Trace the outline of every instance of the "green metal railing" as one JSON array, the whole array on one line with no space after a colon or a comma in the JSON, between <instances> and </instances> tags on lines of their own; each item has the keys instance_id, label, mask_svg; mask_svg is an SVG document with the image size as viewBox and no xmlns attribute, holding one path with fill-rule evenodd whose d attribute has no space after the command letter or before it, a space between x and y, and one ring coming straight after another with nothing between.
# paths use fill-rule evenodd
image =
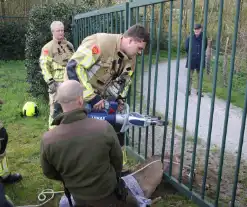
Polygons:
<instances>
[{"instance_id":1,"label":"green metal railing","mask_svg":"<svg viewBox=\"0 0 247 207\"><path fill-rule=\"evenodd\" d=\"M128 148L130 152L138 156L139 160L144 160L153 155L160 154L162 160L164 160L165 152L168 152L170 163L173 163L176 138L178 93L179 89L179 80L181 65L180 61L183 45L184 36L183 31L184 21L183 17L184 9L184 0L171 1L167 0L143 0L120 4L110 7L82 14L78 14L73 17L73 29L74 45L76 49L79 46L81 41L87 36L98 32L115 33L122 33L130 26L137 23L143 24L150 32L150 42L148 46L148 50L142 52L142 56L137 58L133 80L128 98L128 102L131 110L141 112L139 113L155 116L159 114L157 111L157 94L158 90L164 91L166 98L162 101L165 108L164 112L161 116L170 124L161 130L154 126L143 129L137 129L133 127L129 131L129 137L127 141ZM232 206L235 206L239 175L240 165L244 136L247 105L247 87L246 85L245 102L243 112L238 151L236 159L236 166L231 198L226 201L221 199L220 196L225 151L226 139L231 99L232 84L237 43L238 26L240 9L240 0L236 0L235 21L232 42L232 47L231 64L229 76L228 93L226 104L222 141L216 187L213 197L208 196L206 188L208 178L209 162L209 158L211 147L211 140L213 125L214 112L217 84L217 77L219 66L219 58L222 32L224 0L220 0L218 11L218 26L217 30L215 59L213 71L212 90L211 101L209 124L205 147L205 157L200 187L195 185L193 173L189 178L189 182L186 186L183 182L183 170L185 163L185 154L187 129L188 119L189 93L190 75L191 71L187 70L183 125L180 140L180 163L179 172L177 176L173 174L173 164L169 165L169 172L164 173L165 179L169 182L177 189L200 206L218 206L226 202ZM196 163L201 106L201 98L204 74L203 66L201 63L200 70L199 92L195 108L196 108L195 128L193 138L192 154L190 162L190 173L196 169ZM166 40L162 39L162 33L168 33L167 51L164 52L167 59L166 78L166 85L163 84L163 88L158 87L158 81L160 64L162 53L161 43ZM195 22L196 0L192 0L191 8L189 8L190 20L190 39L188 59L191 60L192 56L192 44L193 26ZM209 4L209 0L204 0L203 12L203 39L202 48L204 48L206 43L206 36L208 24ZM174 49L174 45L176 45L176 57L174 93L172 109L170 105L171 97L170 91L171 91L172 56ZM174 21L174 9L179 11L178 19ZM205 59L205 49L201 50L201 58L203 63ZM160 132L163 136L160 143L157 137L160 136ZM174 24L177 24L177 30L174 29ZM191 61L188 62L188 69L191 65ZM173 114L169 118L169 113Z\"/></svg>"}]
</instances>

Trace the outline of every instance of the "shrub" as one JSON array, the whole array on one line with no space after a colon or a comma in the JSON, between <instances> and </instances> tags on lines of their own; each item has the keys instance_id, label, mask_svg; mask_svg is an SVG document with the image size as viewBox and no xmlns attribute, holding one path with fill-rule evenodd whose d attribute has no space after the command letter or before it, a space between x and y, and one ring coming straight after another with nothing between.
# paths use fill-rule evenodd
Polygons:
<instances>
[{"instance_id":1,"label":"shrub","mask_svg":"<svg viewBox=\"0 0 247 207\"><path fill-rule=\"evenodd\" d=\"M81 13L86 12L94 8L88 3L84 2L84 6L80 5L80 6L67 3L59 3L51 4L41 7L42 6L34 7L30 12L29 17L29 21L27 26L26 41L26 46L25 57L26 59L25 64L27 71L27 80L30 85L29 91L34 97L41 96L44 98L48 99L47 85L43 79L39 65L39 59L42 47L51 40L52 36L50 29L50 25L52 21L58 20L63 22L65 26L65 36L67 40L73 43L72 38L71 29L72 17L73 13Z\"/></svg>"},{"instance_id":2,"label":"shrub","mask_svg":"<svg viewBox=\"0 0 247 207\"><path fill-rule=\"evenodd\" d=\"M24 18L23 21L18 21L18 19L14 19L11 21L6 20L8 19L4 19L0 24L0 60L24 60L25 56L25 42L26 22Z\"/></svg>"}]
</instances>

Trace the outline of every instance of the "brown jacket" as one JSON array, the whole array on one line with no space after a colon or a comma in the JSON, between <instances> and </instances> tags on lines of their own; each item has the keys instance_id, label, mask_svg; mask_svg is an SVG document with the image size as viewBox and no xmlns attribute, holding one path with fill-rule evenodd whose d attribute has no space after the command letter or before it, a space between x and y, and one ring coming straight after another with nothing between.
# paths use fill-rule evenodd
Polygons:
<instances>
[{"instance_id":1,"label":"brown jacket","mask_svg":"<svg viewBox=\"0 0 247 207\"><path fill-rule=\"evenodd\" d=\"M79 204L87 200L95 200L103 198L111 194L114 190L117 184L116 173L120 173L122 169L122 160L123 160L121 148L116 134L112 126L106 121L87 118L86 113L81 109L79 109L74 111L61 114L53 121L56 123L61 124L44 134L41 143L41 165L44 173L48 178L58 180L63 180L66 186L74 198L77 204Z\"/></svg>"}]
</instances>

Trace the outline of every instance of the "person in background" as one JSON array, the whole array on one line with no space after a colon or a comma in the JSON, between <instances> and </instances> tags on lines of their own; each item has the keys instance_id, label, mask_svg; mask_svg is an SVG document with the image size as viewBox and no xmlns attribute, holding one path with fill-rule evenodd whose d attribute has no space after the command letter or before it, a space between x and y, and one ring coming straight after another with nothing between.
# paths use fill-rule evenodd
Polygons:
<instances>
[{"instance_id":1,"label":"person in background","mask_svg":"<svg viewBox=\"0 0 247 207\"><path fill-rule=\"evenodd\" d=\"M58 85L63 82L66 75L65 70L68 61L74 53L74 48L72 44L64 38L64 24L59 21L53 21L50 26L51 32L53 36L52 40L43 46L39 60L40 66L42 71L43 77L48 86L49 100L50 109L49 120L49 129L51 129L51 123L53 119L54 107L56 100L55 98Z\"/></svg>"},{"instance_id":2,"label":"person in background","mask_svg":"<svg viewBox=\"0 0 247 207\"><path fill-rule=\"evenodd\" d=\"M8 164L6 154L6 150L8 142L8 133L2 122L0 120L0 183L7 184L12 184L18 182L22 180L22 175L18 173L11 173L8 167ZM0 98L0 109L1 111L1 106L4 102Z\"/></svg>"},{"instance_id":3,"label":"person in background","mask_svg":"<svg viewBox=\"0 0 247 207\"><path fill-rule=\"evenodd\" d=\"M197 96L199 91L199 89L200 67L201 61L203 70L205 67L205 59L206 59L205 57L203 63L201 59L201 55L203 40L203 35L202 28L201 24L195 24L194 29L194 33L192 37L191 59L190 72L190 80L189 91L189 95L191 95L191 89L193 81L193 75L196 70L197 76ZM189 50L190 36L186 39L185 46L185 47L187 54L186 68L190 67L189 66ZM204 49L206 50L207 48L207 36L206 38L205 47ZM205 95L201 94L202 97Z\"/></svg>"}]
</instances>

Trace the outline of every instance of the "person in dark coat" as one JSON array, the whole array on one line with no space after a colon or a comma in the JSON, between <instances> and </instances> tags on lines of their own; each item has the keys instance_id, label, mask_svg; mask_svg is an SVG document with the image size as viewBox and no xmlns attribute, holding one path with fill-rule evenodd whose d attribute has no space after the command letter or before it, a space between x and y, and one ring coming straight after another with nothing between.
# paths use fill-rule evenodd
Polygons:
<instances>
[{"instance_id":1,"label":"person in dark coat","mask_svg":"<svg viewBox=\"0 0 247 207\"><path fill-rule=\"evenodd\" d=\"M197 93L198 95L199 87L199 76L201 60L201 53L203 41L203 35L202 28L201 24L195 24L194 29L194 33L192 37L191 59L191 63L190 68L191 72L190 73L190 77L189 96L191 93L191 88L193 80L193 75L195 70L197 73ZM190 67L189 66L189 50L190 36L186 39L185 46L185 47L187 54L186 68ZM203 62L202 63L202 67L204 70L205 66L205 58ZM205 51L207 48L207 41L205 43ZM207 36L206 39L207 40Z\"/></svg>"},{"instance_id":2,"label":"person in dark coat","mask_svg":"<svg viewBox=\"0 0 247 207\"><path fill-rule=\"evenodd\" d=\"M92 206L96 207L119 206L137 207L137 201L130 192L126 190L123 180L121 179L121 175L123 164L123 156L120 144L118 139L117 134L111 124L104 120L91 119L87 117L87 113L84 108L83 91L83 87L77 80L66 80L58 87L56 99L64 112L56 116L52 123L57 126L44 133L41 140L41 165L43 173L47 178L63 182L67 192L70 192L77 206Z\"/></svg>"}]
</instances>

